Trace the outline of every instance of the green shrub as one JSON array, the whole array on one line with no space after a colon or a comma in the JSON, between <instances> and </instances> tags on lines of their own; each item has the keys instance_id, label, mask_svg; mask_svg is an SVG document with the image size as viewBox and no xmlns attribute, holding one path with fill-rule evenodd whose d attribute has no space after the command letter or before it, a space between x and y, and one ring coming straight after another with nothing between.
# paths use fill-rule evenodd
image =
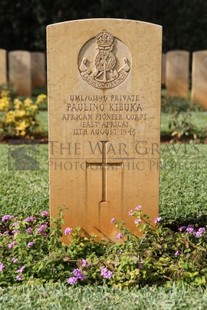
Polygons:
<instances>
[{"instance_id":1,"label":"green shrub","mask_svg":"<svg viewBox=\"0 0 207 310\"><path fill-rule=\"evenodd\" d=\"M192 123L191 118L191 114L189 110L185 112L181 112L178 110L179 111L175 111L171 116L171 118L169 124L170 133L174 141L175 140L176 141L181 139L185 139L196 140L198 137L198 131L195 125Z\"/></svg>"}]
</instances>

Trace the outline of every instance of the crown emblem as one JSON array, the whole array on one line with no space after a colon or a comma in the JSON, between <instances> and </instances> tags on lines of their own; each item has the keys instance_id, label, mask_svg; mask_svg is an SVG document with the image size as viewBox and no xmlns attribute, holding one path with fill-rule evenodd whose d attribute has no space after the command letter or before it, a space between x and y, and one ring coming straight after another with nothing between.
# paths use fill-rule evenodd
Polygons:
<instances>
[{"instance_id":1,"label":"crown emblem","mask_svg":"<svg viewBox=\"0 0 207 310\"><path fill-rule=\"evenodd\" d=\"M104 47L111 46L114 40L114 39L113 35L108 32L105 31L107 30L104 30L96 36L96 41L99 47L100 46Z\"/></svg>"},{"instance_id":2,"label":"crown emblem","mask_svg":"<svg viewBox=\"0 0 207 310\"><path fill-rule=\"evenodd\" d=\"M131 70L131 55L127 47L117 38L104 29L84 44L79 54L78 63L79 71L82 78L85 82L93 87L100 89L109 89L113 88L117 86L125 80L129 74Z\"/></svg>"}]
</instances>

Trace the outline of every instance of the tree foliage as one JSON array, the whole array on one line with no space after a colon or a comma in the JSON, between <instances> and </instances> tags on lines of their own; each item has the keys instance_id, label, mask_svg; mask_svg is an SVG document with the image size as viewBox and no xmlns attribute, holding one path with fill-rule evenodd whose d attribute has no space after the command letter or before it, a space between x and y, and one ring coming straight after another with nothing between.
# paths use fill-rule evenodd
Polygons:
<instances>
[{"instance_id":1,"label":"tree foliage","mask_svg":"<svg viewBox=\"0 0 207 310\"><path fill-rule=\"evenodd\" d=\"M0 34L1 42L0 47L9 50L21 49L34 50L45 50L45 39L46 25L58 22L77 19L90 18L125 18L145 21L159 24L163 26L163 47L164 51L175 49L183 49L193 51L207 48L207 1L205 0L139 0L89 0L80 0L76 1L68 0L40 0L17 0L13 1L5 0L1 0L0 5Z\"/></svg>"}]
</instances>

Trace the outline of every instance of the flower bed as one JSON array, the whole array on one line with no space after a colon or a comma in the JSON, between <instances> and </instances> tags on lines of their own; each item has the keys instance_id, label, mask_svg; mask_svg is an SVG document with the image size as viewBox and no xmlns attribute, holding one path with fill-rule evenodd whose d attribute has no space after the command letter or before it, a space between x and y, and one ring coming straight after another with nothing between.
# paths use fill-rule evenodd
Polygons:
<instances>
[{"instance_id":1,"label":"flower bed","mask_svg":"<svg viewBox=\"0 0 207 310\"><path fill-rule=\"evenodd\" d=\"M90 284L101 285L106 283L110 286L119 287L128 287L150 285L156 284L161 285L172 282L184 282L201 286L206 285L207 275L206 263L207 259L207 238L206 227L199 227L195 225L181 226L177 231L173 231L163 225L160 217L155 219L155 226L151 226L146 215L142 214L141 205L129 211L129 216L134 216L137 230L142 233L142 238L131 234L124 224L113 218L111 222L119 231L116 243L105 241L97 241L95 236L89 237L84 235L80 228L73 229L68 226L62 234L61 227L62 222L61 217L49 228L49 212L43 211L39 214L23 218L19 218L6 214L2 216L0 227L1 234L0 251L0 285L5 286L21 282L31 283L35 282L40 283L61 281L70 285L83 285ZM61 243L61 238L64 233L71 240L68 245Z\"/></svg>"}]
</instances>

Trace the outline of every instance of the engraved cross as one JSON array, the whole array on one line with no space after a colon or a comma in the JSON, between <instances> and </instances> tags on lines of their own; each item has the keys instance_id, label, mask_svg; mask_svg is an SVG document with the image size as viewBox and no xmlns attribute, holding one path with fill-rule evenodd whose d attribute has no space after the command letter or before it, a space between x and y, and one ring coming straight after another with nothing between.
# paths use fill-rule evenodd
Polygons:
<instances>
[{"instance_id":1,"label":"engraved cross","mask_svg":"<svg viewBox=\"0 0 207 310\"><path fill-rule=\"evenodd\" d=\"M107 200L107 170L108 166L122 166L123 164L123 162L114 162L108 163L107 160L107 145L108 141L100 141L102 145L102 162L99 163L97 162L94 163L86 162L86 168L90 167L91 166L98 166L102 168L102 198L101 202L106 202Z\"/></svg>"}]
</instances>

